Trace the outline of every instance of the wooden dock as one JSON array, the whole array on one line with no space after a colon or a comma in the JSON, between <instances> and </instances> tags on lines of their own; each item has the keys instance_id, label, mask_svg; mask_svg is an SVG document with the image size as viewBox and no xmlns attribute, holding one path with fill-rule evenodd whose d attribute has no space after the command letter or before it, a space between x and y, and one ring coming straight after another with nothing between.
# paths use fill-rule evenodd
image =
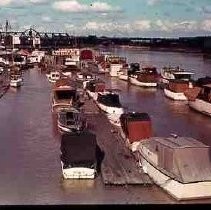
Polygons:
<instances>
[{"instance_id":1,"label":"wooden dock","mask_svg":"<svg viewBox=\"0 0 211 210\"><path fill-rule=\"evenodd\" d=\"M137 162L131 151L127 148L123 138L120 135L117 128L110 123L105 114L101 113L98 108L94 101L92 99L88 100L85 100L85 103L83 109L84 112L91 130L97 135L97 141L100 148L104 151L105 155L101 165L101 172L104 184L117 185L130 185L134 184L139 185L148 185L152 184L152 182L148 175L143 172L139 166L138 168Z\"/></svg>"}]
</instances>

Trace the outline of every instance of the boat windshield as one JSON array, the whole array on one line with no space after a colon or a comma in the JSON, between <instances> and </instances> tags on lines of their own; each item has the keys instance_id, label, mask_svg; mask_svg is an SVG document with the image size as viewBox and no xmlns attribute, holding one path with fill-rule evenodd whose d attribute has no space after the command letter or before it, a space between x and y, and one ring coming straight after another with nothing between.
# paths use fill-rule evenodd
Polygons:
<instances>
[{"instance_id":1,"label":"boat windshield","mask_svg":"<svg viewBox=\"0 0 211 210\"><path fill-rule=\"evenodd\" d=\"M174 74L175 79L186 80L190 80L192 75L193 74Z\"/></svg>"}]
</instances>

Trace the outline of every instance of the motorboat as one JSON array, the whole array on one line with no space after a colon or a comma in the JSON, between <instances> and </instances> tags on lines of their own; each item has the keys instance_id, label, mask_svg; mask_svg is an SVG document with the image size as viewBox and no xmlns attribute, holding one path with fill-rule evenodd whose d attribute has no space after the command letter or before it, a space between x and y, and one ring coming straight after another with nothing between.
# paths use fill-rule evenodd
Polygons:
<instances>
[{"instance_id":1,"label":"motorboat","mask_svg":"<svg viewBox=\"0 0 211 210\"><path fill-rule=\"evenodd\" d=\"M133 73L130 74L129 78L129 82L137 86L146 87L157 87L159 74L158 73L156 67L146 66L148 67L143 67L141 71L137 71Z\"/></svg>"},{"instance_id":2,"label":"motorboat","mask_svg":"<svg viewBox=\"0 0 211 210\"><path fill-rule=\"evenodd\" d=\"M68 132L72 133L75 132L79 132L83 130L86 126L86 122L84 118L83 118L81 114L78 110L74 108L69 108L71 109L62 109L58 112L58 116L57 120L58 124L58 128L63 132Z\"/></svg>"},{"instance_id":3,"label":"motorboat","mask_svg":"<svg viewBox=\"0 0 211 210\"><path fill-rule=\"evenodd\" d=\"M180 80L190 81L191 78L194 73L183 69L178 66L177 67L173 67L169 66L170 67L163 67L161 70L161 82L165 84L168 84L169 82L169 80L175 80L173 79Z\"/></svg>"},{"instance_id":4,"label":"motorboat","mask_svg":"<svg viewBox=\"0 0 211 210\"><path fill-rule=\"evenodd\" d=\"M11 75L10 80L10 85L11 87L15 87L16 88L21 86L22 85L22 81L23 81L21 77L21 75L15 74L13 75Z\"/></svg>"},{"instance_id":5,"label":"motorboat","mask_svg":"<svg viewBox=\"0 0 211 210\"><path fill-rule=\"evenodd\" d=\"M76 88L74 85L72 86L69 79L66 79L64 78L57 81L56 82L53 87L52 92L52 112L56 111L57 112L62 109L68 109L72 107L77 107L77 103L79 99L79 97L77 94Z\"/></svg>"},{"instance_id":6,"label":"motorboat","mask_svg":"<svg viewBox=\"0 0 211 210\"><path fill-rule=\"evenodd\" d=\"M126 63L126 58L122 57L115 56L111 56L110 58L109 56L109 60L110 66L109 73L111 77L118 77L118 73L123 67Z\"/></svg>"},{"instance_id":7,"label":"motorboat","mask_svg":"<svg viewBox=\"0 0 211 210\"><path fill-rule=\"evenodd\" d=\"M96 135L88 131L84 130L85 131L74 133L66 133L62 135L61 140L61 162L63 178L66 179L93 179L96 177L97 171L97 146Z\"/></svg>"},{"instance_id":8,"label":"motorboat","mask_svg":"<svg viewBox=\"0 0 211 210\"><path fill-rule=\"evenodd\" d=\"M101 93L105 91L105 82L99 79L97 80L93 80L89 81L86 85L86 92L90 98L91 98L96 101L97 99L98 93L101 92Z\"/></svg>"},{"instance_id":9,"label":"motorboat","mask_svg":"<svg viewBox=\"0 0 211 210\"><path fill-rule=\"evenodd\" d=\"M197 86L193 88L193 89L188 92L186 92L186 95L188 99L188 103L189 107L196 111L200 112L206 115L211 117L211 83L208 84L200 86L202 87Z\"/></svg>"},{"instance_id":10,"label":"motorboat","mask_svg":"<svg viewBox=\"0 0 211 210\"><path fill-rule=\"evenodd\" d=\"M172 196L178 200L183 200L198 199L207 198L211 197L211 168L210 151L210 147L197 140L193 138L187 137L181 137L175 136L170 138L162 137L152 137L145 140L141 141L138 147L139 164L143 171L149 175L155 183Z\"/></svg>"},{"instance_id":11,"label":"motorboat","mask_svg":"<svg viewBox=\"0 0 211 210\"><path fill-rule=\"evenodd\" d=\"M133 112L127 112L129 113L124 113L120 116L120 120L121 126L120 133L124 140L125 140L126 144L133 152L137 150L137 147L141 141L146 139L152 137L152 127L151 120L148 114L147 113Z\"/></svg>"},{"instance_id":12,"label":"motorboat","mask_svg":"<svg viewBox=\"0 0 211 210\"><path fill-rule=\"evenodd\" d=\"M169 82L165 88L164 89L164 95L173 100L179 100L184 101L188 100L185 94L186 91L193 88L193 85L191 81L179 80L173 79L175 80L169 80Z\"/></svg>"}]
</instances>

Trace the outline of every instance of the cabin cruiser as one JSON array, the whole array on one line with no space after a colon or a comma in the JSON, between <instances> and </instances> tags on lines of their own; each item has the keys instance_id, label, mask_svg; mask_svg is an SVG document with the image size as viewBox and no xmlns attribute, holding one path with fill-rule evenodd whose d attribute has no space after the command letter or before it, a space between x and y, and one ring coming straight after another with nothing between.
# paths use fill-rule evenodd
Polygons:
<instances>
[{"instance_id":1,"label":"cabin cruiser","mask_svg":"<svg viewBox=\"0 0 211 210\"><path fill-rule=\"evenodd\" d=\"M152 137L145 140L141 141L138 147L139 163L144 172L148 174L158 186L159 186L175 198L175 199L180 200L199 199L211 197L211 164L209 152L210 152L210 147L200 142L195 139L187 137L180 137L177 136L168 138L164 137Z\"/></svg>"},{"instance_id":2,"label":"cabin cruiser","mask_svg":"<svg viewBox=\"0 0 211 210\"><path fill-rule=\"evenodd\" d=\"M91 99L92 97L94 101L95 100L96 102L98 94L100 91L101 93L105 91L105 82L101 80L97 79L99 80L95 80L89 81L86 85L86 92Z\"/></svg>"},{"instance_id":3,"label":"cabin cruiser","mask_svg":"<svg viewBox=\"0 0 211 210\"><path fill-rule=\"evenodd\" d=\"M120 125L120 123L119 119L122 113L123 115L124 111L124 110L119 100L119 95L113 92L107 91L99 93L98 93L96 102L99 108L106 113L108 118L111 123L116 125Z\"/></svg>"},{"instance_id":4,"label":"cabin cruiser","mask_svg":"<svg viewBox=\"0 0 211 210\"><path fill-rule=\"evenodd\" d=\"M62 76L71 78L72 77L72 73L71 69L70 69L66 67L65 67L61 69L61 74Z\"/></svg>"},{"instance_id":5,"label":"cabin cruiser","mask_svg":"<svg viewBox=\"0 0 211 210\"><path fill-rule=\"evenodd\" d=\"M96 135L88 131L84 130L84 131L76 133L66 133L62 135L61 140L61 162L63 178L66 179L93 179L96 177L97 169L97 159L96 155L97 147Z\"/></svg>"},{"instance_id":6,"label":"cabin cruiser","mask_svg":"<svg viewBox=\"0 0 211 210\"><path fill-rule=\"evenodd\" d=\"M22 85L22 81L23 81L21 77L21 75L17 74L13 74L12 76L11 74L10 81L10 86L13 87L20 87Z\"/></svg>"},{"instance_id":7,"label":"cabin cruiser","mask_svg":"<svg viewBox=\"0 0 211 210\"><path fill-rule=\"evenodd\" d=\"M137 147L142 140L147 138L152 137L152 129L151 120L148 114L146 113L133 112L129 112L127 113L123 113L120 118L121 127L120 132L121 135L126 142L126 144L133 152L137 150Z\"/></svg>"},{"instance_id":8,"label":"cabin cruiser","mask_svg":"<svg viewBox=\"0 0 211 210\"><path fill-rule=\"evenodd\" d=\"M77 106L78 98L76 87L71 86L69 80L64 78L59 80L55 83L55 84L52 90L52 112L56 111L57 112L62 109L68 109L72 107Z\"/></svg>"},{"instance_id":9,"label":"cabin cruiser","mask_svg":"<svg viewBox=\"0 0 211 210\"><path fill-rule=\"evenodd\" d=\"M193 88L193 89L186 93L188 99L188 103L189 107L193 109L206 115L211 117L211 83L208 84L200 86L202 87L197 86Z\"/></svg>"},{"instance_id":10,"label":"cabin cruiser","mask_svg":"<svg viewBox=\"0 0 211 210\"><path fill-rule=\"evenodd\" d=\"M188 100L185 94L186 91L193 88L193 86L192 82L183 80L179 80L173 79L175 80L169 80L169 82L165 88L164 89L164 95L173 100L181 100L185 101Z\"/></svg>"},{"instance_id":11,"label":"cabin cruiser","mask_svg":"<svg viewBox=\"0 0 211 210\"><path fill-rule=\"evenodd\" d=\"M47 77L49 82L54 83L61 78L60 72L56 71L53 71L48 74L46 74Z\"/></svg>"},{"instance_id":12,"label":"cabin cruiser","mask_svg":"<svg viewBox=\"0 0 211 210\"><path fill-rule=\"evenodd\" d=\"M129 82L132 84L143 87L157 87L158 81L158 77L159 75L156 68L154 67L143 67L141 71L137 71L133 73L130 74L129 78Z\"/></svg>"},{"instance_id":13,"label":"cabin cruiser","mask_svg":"<svg viewBox=\"0 0 211 210\"><path fill-rule=\"evenodd\" d=\"M83 88L85 89L86 88L86 84L90 81L94 80L95 78L92 74L86 73L77 73L76 77L76 81L84 83L83 84Z\"/></svg>"},{"instance_id":14,"label":"cabin cruiser","mask_svg":"<svg viewBox=\"0 0 211 210\"><path fill-rule=\"evenodd\" d=\"M167 84L169 83L169 80L173 80L175 79L180 80L184 80L188 81L192 78L190 77L195 73L188 71L183 70L185 69L181 69L179 66L175 68L173 67L163 67L161 70L161 82Z\"/></svg>"},{"instance_id":15,"label":"cabin cruiser","mask_svg":"<svg viewBox=\"0 0 211 210\"><path fill-rule=\"evenodd\" d=\"M71 109L62 109L58 112L58 116L57 120L59 129L63 132L78 132L82 131L85 127L86 121L85 123L85 119L83 119L81 114L78 110L74 108L69 108Z\"/></svg>"}]
</instances>

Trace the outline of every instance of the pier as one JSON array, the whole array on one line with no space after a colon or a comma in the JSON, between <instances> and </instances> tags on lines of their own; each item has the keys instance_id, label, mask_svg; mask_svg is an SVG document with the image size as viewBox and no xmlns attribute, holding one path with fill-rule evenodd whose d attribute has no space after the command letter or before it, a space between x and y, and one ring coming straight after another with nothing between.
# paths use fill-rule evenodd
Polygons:
<instances>
[{"instance_id":1,"label":"pier","mask_svg":"<svg viewBox=\"0 0 211 210\"><path fill-rule=\"evenodd\" d=\"M90 125L91 130L96 134L98 144L101 149L105 154L104 158L101 165L101 171L103 183L107 185L127 185L125 184L132 185L148 185L152 184L152 182L147 174L142 171L139 166L131 152L127 147L123 139L119 134L118 129L111 125L105 115L99 110L97 106L92 99L88 100L85 100L84 108L84 112L87 120Z\"/></svg>"}]
</instances>

